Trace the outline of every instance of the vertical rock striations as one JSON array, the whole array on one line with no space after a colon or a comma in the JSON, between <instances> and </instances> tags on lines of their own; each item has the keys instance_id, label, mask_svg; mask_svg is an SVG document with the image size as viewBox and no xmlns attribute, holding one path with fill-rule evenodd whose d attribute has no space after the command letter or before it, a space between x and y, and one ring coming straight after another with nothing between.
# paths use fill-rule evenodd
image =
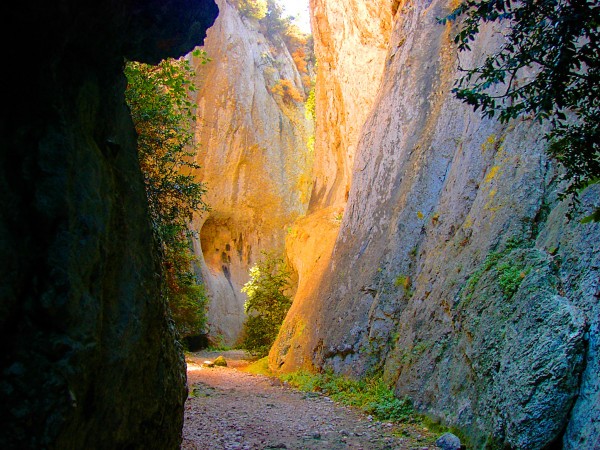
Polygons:
<instances>
[{"instance_id":1,"label":"vertical rock striations","mask_svg":"<svg viewBox=\"0 0 600 450\"><path fill-rule=\"evenodd\" d=\"M314 186L311 198L310 210L315 211L325 207L346 205L352 177L351 174L358 138L362 125L370 111L380 83L391 30L392 13L389 0L364 1L354 0L343 2L320 0L311 0L312 24L318 66L316 91L317 113L315 140L315 151Z\"/></svg>"},{"instance_id":2,"label":"vertical rock striations","mask_svg":"<svg viewBox=\"0 0 600 450\"><path fill-rule=\"evenodd\" d=\"M96 448L179 448L186 390L184 361L159 290L158 265L148 221L144 189L137 159L135 131L124 100L125 80L123 69L124 57L154 63L170 55L182 55L201 39L219 11L212 1L163 0L85 3L69 1L12 3L5 9L5 60L13 66L5 74L10 91L5 99L1 123L0 183L1 189L0 241L2 272L0 283L0 327L3 336L0 354L1 448L29 449L50 448L69 449ZM35 62L26 58L35 46Z\"/></svg>"},{"instance_id":3,"label":"vertical rock striations","mask_svg":"<svg viewBox=\"0 0 600 450\"><path fill-rule=\"evenodd\" d=\"M275 251L282 254L289 224L306 212L310 191L312 155L308 144L313 134L313 123L306 118L301 97L305 96L300 74L281 36L261 33L257 20L240 16L236 7L224 0L219 0L220 15L208 33L204 47L211 61L205 65L195 64L197 75L197 139L200 145L197 161L202 167L198 174L208 187L207 201L212 209L193 225L200 232L195 252L201 257L200 269L211 300L208 313L209 333L213 338L222 337L225 343L232 344L239 338L245 316L244 309L245 295L240 290L248 278L249 267L261 257L261 251ZM281 86L287 82L296 97L287 96Z\"/></svg>"},{"instance_id":4,"label":"vertical rock striations","mask_svg":"<svg viewBox=\"0 0 600 450\"><path fill-rule=\"evenodd\" d=\"M321 278L328 264L344 211L351 183L351 171L361 128L374 102L383 72L388 40L390 36L392 16L389 0L336 2L319 0L313 0L310 5L313 12L312 24L317 62L315 155L313 188L310 201L309 214L294 224L286 240L286 252L291 263L298 275L298 288L288 321L274 347L282 346L273 354L289 353L288 368L310 365L302 352L297 357L291 356L302 346L296 343L290 349L289 342L303 341L312 336L303 317L314 314L321 303L316 302Z\"/></svg>"},{"instance_id":5,"label":"vertical rock striations","mask_svg":"<svg viewBox=\"0 0 600 450\"><path fill-rule=\"evenodd\" d=\"M396 389L397 396L410 395L418 409L463 429L475 448L494 445L537 450L562 440L566 448L594 449L599 439L599 311L600 225L583 225L565 220L566 205L557 201L559 170L546 158L542 128L531 120L518 120L506 125L484 118L453 98L450 90L459 72L452 26L436 22L451 9L445 1L421 2L393 2L394 26L387 47L383 76L371 111L364 123L352 123L360 131L346 211L339 232L327 231L327 239L336 243L329 261L315 263L310 254L299 255L296 265L313 266L309 295L303 295L301 287L270 356L271 367L284 371L303 367L329 368L353 376L380 372ZM349 33L341 24L352 20L360 30L374 24L341 1L329 1L325 9L317 2L312 3L318 30L328 29L331 34L324 42L335 42ZM487 27L473 45L473 52L460 55L461 66L471 66L499 45L500 30ZM316 97L330 118L339 116L342 94ZM583 194L584 210L598 201L597 185ZM316 189L314 213L324 213L330 204ZM344 160L346 149L330 148L330 160Z\"/></svg>"}]
</instances>

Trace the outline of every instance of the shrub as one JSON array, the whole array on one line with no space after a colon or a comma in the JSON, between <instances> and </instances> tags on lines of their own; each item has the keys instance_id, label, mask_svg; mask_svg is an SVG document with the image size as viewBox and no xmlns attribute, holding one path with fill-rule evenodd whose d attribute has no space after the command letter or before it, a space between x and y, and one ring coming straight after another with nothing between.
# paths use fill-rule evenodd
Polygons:
<instances>
[{"instance_id":1,"label":"shrub","mask_svg":"<svg viewBox=\"0 0 600 450\"><path fill-rule=\"evenodd\" d=\"M253 18L259 20L264 19L267 14L267 0L237 0L236 5L241 15L248 18Z\"/></svg>"},{"instance_id":2,"label":"shrub","mask_svg":"<svg viewBox=\"0 0 600 450\"><path fill-rule=\"evenodd\" d=\"M191 267L194 257L189 245L189 239L192 234L187 225L195 213L208 210L208 205L204 202L205 186L190 171L200 167L192 162L197 149L192 145L193 135L190 123L194 115L188 92L195 90L191 82L193 72L188 61L182 58L165 60L156 66L129 61L124 69L128 82L126 97L138 135L138 155L148 201L150 220L156 241L159 245L162 270L163 294L168 303L177 329L182 337L198 333L204 326L207 299L202 285L198 281ZM203 62L209 61L204 52L196 51L193 56L202 58Z\"/></svg>"},{"instance_id":3,"label":"shrub","mask_svg":"<svg viewBox=\"0 0 600 450\"><path fill-rule=\"evenodd\" d=\"M302 102L304 99L303 95L296 89L291 80L285 79L280 79L272 89L271 87L271 92L282 97L284 102L290 104L292 101L297 102Z\"/></svg>"},{"instance_id":4,"label":"shrub","mask_svg":"<svg viewBox=\"0 0 600 450\"><path fill-rule=\"evenodd\" d=\"M292 54L292 58L298 70L302 74L308 74L308 68L306 58L306 50L302 47L298 47Z\"/></svg>"},{"instance_id":5,"label":"shrub","mask_svg":"<svg viewBox=\"0 0 600 450\"><path fill-rule=\"evenodd\" d=\"M282 258L263 253L264 257L250 269L250 279L241 290L249 296L244 306L248 317L244 324L243 336L241 345L251 353L260 356L265 356L276 338L282 323L292 303L291 298L285 293L289 289L290 279L290 273Z\"/></svg>"},{"instance_id":6,"label":"shrub","mask_svg":"<svg viewBox=\"0 0 600 450\"><path fill-rule=\"evenodd\" d=\"M277 0L267 0L267 12L265 16L261 21L261 24L263 28L263 32L269 37L280 36L284 35L290 27L292 18L283 16L283 8L278 4Z\"/></svg>"},{"instance_id":7,"label":"shrub","mask_svg":"<svg viewBox=\"0 0 600 450\"><path fill-rule=\"evenodd\" d=\"M315 88L313 87L310 91L305 104L306 112L306 117L314 122L316 119L316 112L315 108L316 104L315 93Z\"/></svg>"},{"instance_id":8,"label":"shrub","mask_svg":"<svg viewBox=\"0 0 600 450\"><path fill-rule=\"evenodd\" d=\"M509 299L516 293L521 283L530 270L531 269L520 264L510 263L509 262L498 265L496 269L498 274L498 284L506 298Z\"/></svg>"}]
</instances>

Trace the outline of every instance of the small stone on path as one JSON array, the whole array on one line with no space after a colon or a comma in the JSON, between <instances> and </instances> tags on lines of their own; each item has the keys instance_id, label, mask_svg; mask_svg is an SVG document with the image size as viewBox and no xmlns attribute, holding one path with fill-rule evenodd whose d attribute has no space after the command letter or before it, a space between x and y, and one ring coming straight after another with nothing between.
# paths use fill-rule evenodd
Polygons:
<instances>
[{"instance_id":1,"label":"small stone on path","mask_svg":"<svg viewBox=\"0 0 600 450\"><path fill-rule=\"evenodd\" d=\"M437 439L435 443L440 449L445 450L461 450L461 443L458 437L451 433L446 433Z\"/></svg>"}]
</instances>

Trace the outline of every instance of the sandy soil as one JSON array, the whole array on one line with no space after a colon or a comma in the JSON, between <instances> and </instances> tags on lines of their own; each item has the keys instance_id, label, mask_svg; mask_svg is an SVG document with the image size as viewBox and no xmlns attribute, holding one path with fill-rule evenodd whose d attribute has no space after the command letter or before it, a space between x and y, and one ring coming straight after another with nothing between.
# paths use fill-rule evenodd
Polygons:
<instances>
[{"instance_id":1,"label":"sandy soil","mask_svg":"<svg viewBox=\"0 0 600 450\"><path fill-rule=\"evenodd\" d=\"M336 403L323 395L301 392L283 384L276 378L250 374L240 370L251 362L243 351L203 352L189 354L187 358L189 396L186 403L182 450L251 449L361 449L368 450L391 449L437 449L432 443L433 436L424 429L414 426L407 427L377 421L361 412ZM206 367L202 363L213 360L219 355L224 355L229 367Z\"/></svg>"}]
</instances>

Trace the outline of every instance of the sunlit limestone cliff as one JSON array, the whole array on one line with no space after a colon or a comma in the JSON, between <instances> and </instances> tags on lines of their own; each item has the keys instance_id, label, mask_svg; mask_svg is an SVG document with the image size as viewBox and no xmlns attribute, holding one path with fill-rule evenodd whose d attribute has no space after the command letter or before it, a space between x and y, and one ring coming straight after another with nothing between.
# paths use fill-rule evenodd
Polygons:
<instances>
[{"instance_id":1,"label":"sunlit limestone cliff","mask_svg":"<svg viewBox=\"0 0 600 450\"><path fill-rule=\"evenodd\" d=\"M216 340L221 336L225 344L233 344L239 338L245 316L244 309L245 295L240 290L249 277L248 270L265 252L273 251L283 256L285 238L289 225L307 209L311 186L310 172L312 156L309 144L314 134L312 120L306 118L303 101L306 95L302 76L280 35L268 36L260 31L257 20L250 17L242 17L234 5L224 0L219 0L220 15L209 31L203 48L211 60L206 66L193 59L197 75L197 140L200 145L197 161L203 168L197 173L208 189L206 200L212 209L194 223L194 229L200 232L194 250L200 259L200 270L210 298L208 317L210 336Z\"/></svg>"},{"instance_id":2,"label":"sunlit limestone cliff","mask_svg":"<svg viewBox=\"0 0 600 450\"><path fill-rule=\"evenodd\" d=\"M337 2L315 0L311 5L313 19L312 24L316 55L318 64L316 90L316 116L314 179L308 214L294 223L286 240L286 253L292 267L298 273L298 287L290 315L293 319L284 327L285 335L303 331L306 325L304 318L311 314L320 286L320 279L325 272L341 222L351 184L351 170L361 128L373 104L383 72L391 26L392 14L387 1L363 2L359 1ZM294 345L284 351L293 354L300 346ZM289 340L284 338L279 342L284 346L288 346Z\"/></svg>"},{"instance_id":3,"label":"sunlit limestone cliff","mask_svg":"<svg viewBox=\"0 0 600 450\"><path fill-rule=\"evenodd\" d=\"M379 372L395 387L397 396L410 396L417 409L461 429L474 447L538 449L561 443L568 449L597 449L600 423L599 287L600 255L600 225L566 221L567 205L558 201L560 169L546 157L541 125L525 118L505 124L485 118L454 99L450 91L458 74L459 57L452 38L457 29L436 21L452 8L446 1L374 2L312 1L312 6L319 74L330 74L318 84L315 184L309 214L294 226L287 243L289 257L299 274L298 293L269 357L271 368L281 371L328 368L354 377ZM461 66L474 65L498 46L502 30L485 28L468 53L459 55ZM599 200L597 185L582 193L584 215ZM348 93L363 81L362 97ZM356 38L355 46L341 44ZM371 50L373 59L361 59Z\"/></svg>"}]
</instances>

